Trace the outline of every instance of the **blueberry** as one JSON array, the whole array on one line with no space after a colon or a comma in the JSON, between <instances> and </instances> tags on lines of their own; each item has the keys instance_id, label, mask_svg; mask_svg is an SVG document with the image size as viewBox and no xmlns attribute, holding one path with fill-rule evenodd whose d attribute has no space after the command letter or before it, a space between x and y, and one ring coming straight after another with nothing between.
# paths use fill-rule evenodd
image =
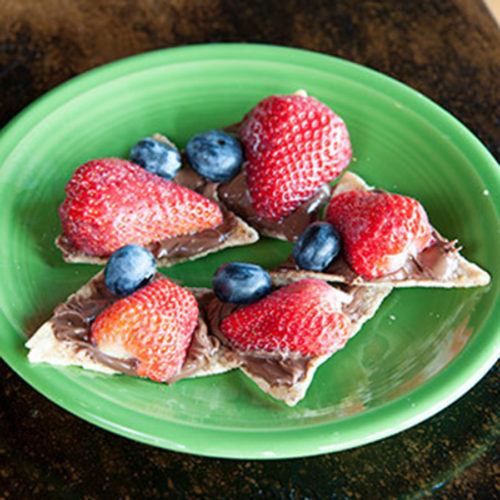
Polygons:
<instances>
[{"instance_id":1,"label":"blueberry","mask_svg":"<svg viewBox=\"0 0 500 500\"><path fill-rule=\"evenodd\" d=\"M109 290L116 296L121 297L128 295L150 283L156 271L156 265L154 257L148 250L141 246L131 244L120 248L113 253L109 259L105 268L104 275L104 281Z\"/></svg>"},{"instance_id":2,"label":"blueberry","mask_svg":"<svg viewBox=\"0 0 500 500\"><path fill-rule=\"evenodd\" d=\"M241 144L238 139L224 132L216 130L210 131L198 134L191 138L186 147L186 151L187 157L191 166L198 174L215 182L222 182L230 180L237 175L240 170L243 159L243 152Z\"/></svg>"},{"instance_id":3,"label":"blueberry","mask_svg":"<svg viewBox=\"0 0 500 500\"><path fill-rule=\"evenodd\" d=\"M298 267L305 270L322 271L329 265L340 252L340 236L337 230L330 224L326 222L315 222L307 227L302 233L296 242L293 249L293 256Z\"/></svg>"},{"instance_id":4,"label":"blueberry","mask_svg":"<svg viewBox=\"0 0 500 500\"><path fill-rule=\"evenodd\" d=\"M181 166L181 157L179 152L176 148L167 145L150 137L147 137L140 140L130 151L130 161L142 166L146 170L152 173L167 179L173 178L178 172Z\"/></svg>"},{"instance_id":5,"label":"blueberry","mask_svg":"<svg viewBox=\"0 0 500 500\"><path fill-rule=\"evenodd\" d=\"M215 294L221 301L239 304L250 304L257 301L267 295L271 290L271 279L269 275L262 267L253 264L237 262L233 262L222 265L216 272L213 279L213 289Z\"/></svg>"}]
</instances>

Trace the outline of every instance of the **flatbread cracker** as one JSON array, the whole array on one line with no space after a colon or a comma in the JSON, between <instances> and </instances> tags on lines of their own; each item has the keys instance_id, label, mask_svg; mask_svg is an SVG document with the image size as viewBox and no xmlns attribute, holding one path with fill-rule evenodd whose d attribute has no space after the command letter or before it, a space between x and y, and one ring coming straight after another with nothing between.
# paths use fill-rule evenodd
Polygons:
<instances>
[{"instance_id":1,"label":"flatbread cracker","mask_svg":"<svg viewBox=\"0 0 500 500\"><path fill-rule=\"evenodd\" d=\"M262 390L275 398L284 401L288 406L293 406L304 397L317 368L328 359L331 355L314 358L307 361L307 369L304 377L292 386L272 385L265 379L257 375L245 365L242 357L235 351L214 337L211 332L207 332L213 347L201 366L189 365L189 354L179 374L169 379L168 384L186 378L192 378L222 373L239 367ZM54 365L69 366L77 366L90 370L108 374L122 373L122 371L111 367L97 358L91 349L84 348L76 341L58 339L52 317L44 323L26 343L29 350L28 359L33 363L46 362ZM373 316L383 300L392 291L390 286L380 287L344 287L344 298L343 312L349 316L352 327L350 337L354 336L360 329L364 322ZM86 284L68 298L65 304L96 298L96 286L102 286L104 272L101 271ZM201 288L188 288L201 304L208 294L213 294L212 290ZM205 326L204 320L200 316L199 325Z\"/></svg>"},{"instance_id":2,"label":"flatbread cracker","mask_svg":"<svg viewBox=\"0 0 500 500\"><path fill-rule=\"evenodd\" d=\"M226 208L220 201L217 194L216 184L202 178L189 168L189 174L185 175L186 165L181 170L184 174L180 173L171 180L190 189L215 202L221 207L223 215L223 224L229 223L230 230L226 238L208 248L201 250L190 256L175 256L175 250L173 256L168 256L168 250L160 250L157 243L152 243L147 246L154 254L159 267L169 267L182 262L195 260L211 253L230 247L250 244L259 240L259 233L235 214ZM62 252L64 260L69 263L106 264L108 257L92 256L74 247L72 242L63 234L59 234L54 243ZM164 135L157 133L152 135L152 138L177 150L176 145ZM192 233L191 240L196 239L198 233ZM199 183L204 189L200 189Z\"/></svg>"},{"instance_id":3,"label":"flatbread cracker","mask_svg":"<svg viewBox=\"0 0 500 500\"><path fill-rule=\"evenodd\" d=\"M341 255L323 272L300 270L296 268L293 258L277 268L270 273L274 281L281 286L305 278L315 278L330 282L343 283L359 286L385 286L390 285L396 287L433 287L448 288L486 286L490 281L490 275L476 264L470 262L459 253L459 249L454 248L456 241L449 242L440 236L438 232L434 231L436 237L444 247L449 246L447 257L452 260L449 270L444 274L438 271L438 266L421 271L418 261L409 262L409 272L404 269L383 277L369 280L357 275L347 263ZM361 191L374 189L366 184L362 178L351 172L346 172L334 189L332 197L347 191L356 190Z\"/></svg>"},{"instance_id":4,"label":"flatbread cracker","mask_svg":"<svg viewBox=\"0 0 500 500\"><path fill-rule=\"evenodd\" d=\"M259 240L259 234L239 217L232 215L236 222L235 226L226 239L210 248L188 257L169 257L168 255L156 259L158 267L169 267L182 262L195 260L211 253L219 251L225 248L251 244ZM63 252L63 259L69 263L78 263L97 264L102 265L106 264L108 257L92 256L74 248L71 252L67 252L63 234L59 235L55 241L56 246ZM197 235L194 232L193 236Z\"/></svg>"},{"instance_id":5,"label":"flatbread cracker","mask_svg":"<svg viewBox=\"0 0 500 500\"><path fill-rule=\"evenodd\" d=\"M97 359L89 348L82 348L81 343L74 341L57 339L52 317L44 323L25 344L29 350L28 357L29 361L33 363L47 362L53 365L68 366L78 366L86 369L109 374L123 373L119 370L113 368ZM203 358L206 362L202 365L197 367L187 366L190 360L189 355L179 374L168 380L170 384L182 378L192 378L226 372L238 366L239 362L229 349L221 344L217 339L209 338L213 345L209 358ZM103 281L103 271L101 271L75 293L69 296L65 304L91 298L95 292L97 284ZM197 299L211 290L199 288L190 289ZM199 326L206 328L204 320L200 317Z\"/></svg>"},{"instance_id":6,"label":"flatbread cracker","mask_svg":"<svg viewBox=\"0 0 500 500\"><path fill-rule=\"evenodd\" d=\"M385 298L391 292L392 287L388 285L376 287L349 287L345 290L352 298L352 300L343 304L342 312L348 316L351 320L352 329L350 333L350 339L361 329L362 325L372 317L378 309ZM333 355L326 355L310 359L307 365L305 377L292 386L282 385L271 385L266 379L253 373L244 364L239 368L263 391L276 399L281 400L289 406L294 406L305 397L306 392L311 383L317 368L330 358Z\"/></svg>"}]
</instances>

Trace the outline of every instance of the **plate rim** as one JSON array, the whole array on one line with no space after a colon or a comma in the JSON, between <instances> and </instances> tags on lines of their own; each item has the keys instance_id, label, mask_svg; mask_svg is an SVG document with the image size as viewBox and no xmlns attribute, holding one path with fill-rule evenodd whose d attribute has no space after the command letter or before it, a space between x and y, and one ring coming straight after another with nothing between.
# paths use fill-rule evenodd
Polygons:
<instances>
[{"instance_id":1,"label":"plate rim","mask_svg":"<svg viewBox=\"0 0 500 500\"><path fill-rule=\"evenodd\" d=\"M500 300L498 292L493 301L489 316L480 329L491 331L491 335L481 337L481 346L477 340L480 334L470 340L462 352L437 374L416 389L381 406L337 422L325 422L297 428L267 431L260 429L251 429L246 432L211 429L209 443L222 442L222 445L207 444L200 440L199 431L206 438L207 429L203 427L161 421L172 432L167 436L159 437L117 422L111 413L105 418L91 410L83 397L77 404L71 399L52 394L50 381L60 369L45 366L43 378L32 367L24 365L19 350L5 344L2 337L2 358L16 373L45 397L71 413L104 429L141 442L176 451L221 458L258 459L292 458L334 452L373 442L398 433L427 419L455 401L476 384L497 360L500 340ZM416 90L389 76L372 69L344 59L303 49L262 44L221 44L193 45L149 51L105 64L74 77L54 88L30 104L10 121L0 132L0 165L33 126L48 110L55 111L70 98L76 98L104 83L109 83L130 73L174 64L188 56L191 63L205 54L212 54L212 59L249 58L260 62L263 58L283 60L304 67L309 61L324 71L329 66L357 73L375 83L375 88L389 84L397 94L395 98L411 104L417 97L424 110L464 138L461 152L467 156L480 156L485 167L477 174L496 192L500 185L500 170L493 156L472 132L448 111ZM372 431L357 438L344 427L357 421L362 426L367 416L378 415L378 426L371 422L367 424ZM256 444L255 436L262 433L266 436L267 450ZM131 412L158 427L160 419ZM491 198L498 214L500 210L500 194ZM14 330L2 310L1 321ZM387 425L388 421L398 422L394 425ZM415 414L415 407L422 409ZM460 380L460 384L448 382ZM226 52L221 58L220 50ZM409 109L416 113L410 104ZM474 363L468 363L471 357Z\"/></svg>"}]
</instances>

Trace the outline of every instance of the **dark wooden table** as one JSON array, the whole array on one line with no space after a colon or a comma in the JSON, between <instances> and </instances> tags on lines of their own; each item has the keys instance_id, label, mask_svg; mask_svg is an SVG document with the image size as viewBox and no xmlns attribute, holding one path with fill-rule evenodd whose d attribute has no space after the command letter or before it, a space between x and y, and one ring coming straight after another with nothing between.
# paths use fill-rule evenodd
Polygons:
<instances>
[{"instance_id":1,"label":"dark wooden table","mask_svg":"<svg viewBox=\"0 0 500 500\"><path fill-rule=\"evenodd\" d=\"M480 0L281 1L181 0L110 0L106 2L87 0L3 0L0 4L0 127L30 102L63 81L86 70L123 57L158 48L205 42L260 42L305 48L342 57L386 73L421 91L456 116L477 135L496 157L500 157L499 131L500 31ZM0 363L1 390L0 409L0 498L282 498L494 498L499 496L498 460L498 368L494 368L475 388L446 410L406 432L361 448L313 458L265 462L209 459L165 451L122 438L95 427L67 413L37 393L4 364Z\"/></svg>"}]
</instances>

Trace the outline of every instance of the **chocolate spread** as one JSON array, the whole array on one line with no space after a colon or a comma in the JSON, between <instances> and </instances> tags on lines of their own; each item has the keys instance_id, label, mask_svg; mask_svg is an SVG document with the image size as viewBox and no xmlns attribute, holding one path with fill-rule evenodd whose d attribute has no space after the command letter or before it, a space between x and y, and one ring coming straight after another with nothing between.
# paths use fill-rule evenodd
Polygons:
<instances>
[{"instance_id":1,"label":"chocolate spread","mask_svg":"<svg viewBox=\"0 0 500 500\"><path fill-rule=\"evenodd\" d=\"M157 259L166 258L188 258L205 252L217 246L226 240L238 226L238 222L234 214L221 207L223 214L223 219L222 223L215 227L202 230L195 233L180 235L163 239L157 242L151 243L147 247Z\"/></svg>"},{"instance_id":2,"label":"chocolate spread","mask_svg":"<svg viewBox=\"0 0 500 500\"><path fill-rule=\"evenodd\" d=\"M108 290L104 283L102 275L89 282L90 292L86 297L75 295L55 308L51 322L56 340L70 342L78 349L85 349L94 360L103 364L116 371L137 376L137 366L138 362L137 358L122 359L107 355L98 349L93 343L90 337L92 321L107 307L119 299ZM191 376L197 372L206 368L210 363L210 359L220 346L219 340L209 334L205 323L201 317L196 328L184 362L179 372L168 380L167 383L172 383L178 380ZM162 279L162 275L157 273L153 279Z\"/></svg>"},{"instance_id":3,"label":"chocolate spread","mask_svg":"<svg viewBox=\"0 0 500 500\"><path fill-rule=\"evenodd\" d=\"M409 279L407 280L426 278L440 280L450 278L454 273L458 267L458 261L457 256L460 248L456 247L457 240L449 241L434 231L433 236L435 241L429 246L424 249L414 257L410 257L402 268L389 276L395 279Z\"/></svg>"},{"instance_id":4,"label":"chocolate spread","mask_svg":"<svg viewBox=\"0 0 500 500\"><path fill-rule=\"evenodd\" d=\"M237 362L246 368L248 372L264 379L272 386L290 386L306 377L311 358L302 356L288 356L265 353L255 353L241 352L233 348L220 329L220 322L240 306L219 301L213 294L209 293L199 301L200 311L200 319L197 326L185 360L179 372L168 380L169 384L194 375L208 367L212 358L217 352L222 344L226 346L236 358ZM66 302L57 306L51 321L55 337L60 341L70 342L78 349L85 349L92 358L116 371L137 376L137 369L138 360L134 358L122 359L107 355L99 350L93 343L90 336L92 323L103 310L118 299L105 286L102 275L89 282L90 291L85 297L74 295ZM209 333L203 318L207 320L211 332ZM154 279L161 279L162 275L157 273Z\"/></svg>"},{"instance_id":5,"label":"chocolate spread","mask_svg":"<svg viewBox=\"0 0 500 500\"><path fill-rule=\"evenodd\" d=\"M204 305L205 312L208 324L212 333L225 345L235 353L244 368L251 374L262 378L271 386L292 386L306 377L312 358L305 356L287 356L280 354L274 354L263 352L255 353L239 351L235 349L221 331L220 324L223 319L238 309L237 305L221 302L212 293L206 301Z\"/></svg>"},{"instance_id":6,"label":"chocolate spread","mask_svg":"<svg viewBox=\"0 0 500 500\"><path fill-rule=\"evenodd\" d=\"M315 221L322 206L330 199L331 189L328 184L321 186L316 193L297 208L294 212L278 221L274 221L258 216L253 206L246 179L244 164L239 174L229 181L219 184L202 177L190 167L185 151L181 151L182 168L172 180L209 198L221 201L230 210L243 219L263 235L275 237L282 237L290 241L295 241L310 223ZM238 138L241 123L235 123L222 129ZM154 138L165 141L163 136L156 134Z\"/></svg>"},{"instance_id":7,"label":"chocolate spread","mask_svg":"<svg viewBox=\"0 0 500 500\"><path fill-rule=\"evenodd\" d=\"M181 154L182 158L182 167L177 174L172 180L177 183L192 190L197 192L202 195L213 200L216 199L218 183L212 181L199 175L190 167L184 152Z\"/></svg>"},{"instance_id":8,"label":"chocolate spread","mask_svg":"<svg viewBox=\"0 0 500 500\"><path fill-rule=\"evenodd\" d=\"M221 206L223 217L222 223L215 227L202 230L197 232L169 237L147 245L147 247L157 259L166 258L172 259L185 258L189 258L205 252L217 246L226 240L238 226L238 222L234 214ZM57 245L61 250L65 259L70 259L74 256L82 253L65 234L61 234L57 240Z\"/></svg>"},{"instance_id":9,"label":"chocolate spread","mask_svg":"<svg viewBox=\"0 0 500 500\"><path fill-rule=\"evenodd\" d=\"M55 337L60 341L70 342L78 349L85 349L95 361L100 362L114 370L129 374L136 375L137 360L133 358L123 360L104 354L92 342L90 336L92 323L99 314L110 305L119 299L107 289L102 279L94 279L88 284L91 288L90 294L86 297L75 295L65 302L56 307L51 321Z\"/></svg>"},{"instance_id":10,"label":"chocolate spread","mask_svg":"<svg viewBox=\"0 0 500 500\"><path fill-rule=\"evenodd\" d=\"M331 189L328 184L323 185L314 195L297 208L294 212L278 221L273 221L258 216L253 207L251 198L246 179L246 173L243 169L237 176L230 181L220 184L218 190L218 194L221 201L232 211L241 217L252 226L260 232L272 236L281 236L285 238L289 241L295 241L305 229L310 224L316 220L320 208L330 199Z\"/></svg>"},{"instance_id":11,"label":"chocolate spread","mask_svg":"<svg viewBox=\"0 0 500 500\"><path fill-rule=\"evenodd\" d=\"M375 280L368 281L393 281L431 279L440 280L449 278L458 267L457 255L459 250L456 246L456 240L450 241L445 239L435 231L433 233L434 241L431 245L424 249L415 256L410 256L405 263L399 270ZM345 282L349 284L356 284L360 282L360 277L350 266L341 254L324 270L320 273L339 276L343 277ZM285 272L291 270L301 270L296 264L292 254L291 256L275 270Z\"/></svg>"}]
</instances>

